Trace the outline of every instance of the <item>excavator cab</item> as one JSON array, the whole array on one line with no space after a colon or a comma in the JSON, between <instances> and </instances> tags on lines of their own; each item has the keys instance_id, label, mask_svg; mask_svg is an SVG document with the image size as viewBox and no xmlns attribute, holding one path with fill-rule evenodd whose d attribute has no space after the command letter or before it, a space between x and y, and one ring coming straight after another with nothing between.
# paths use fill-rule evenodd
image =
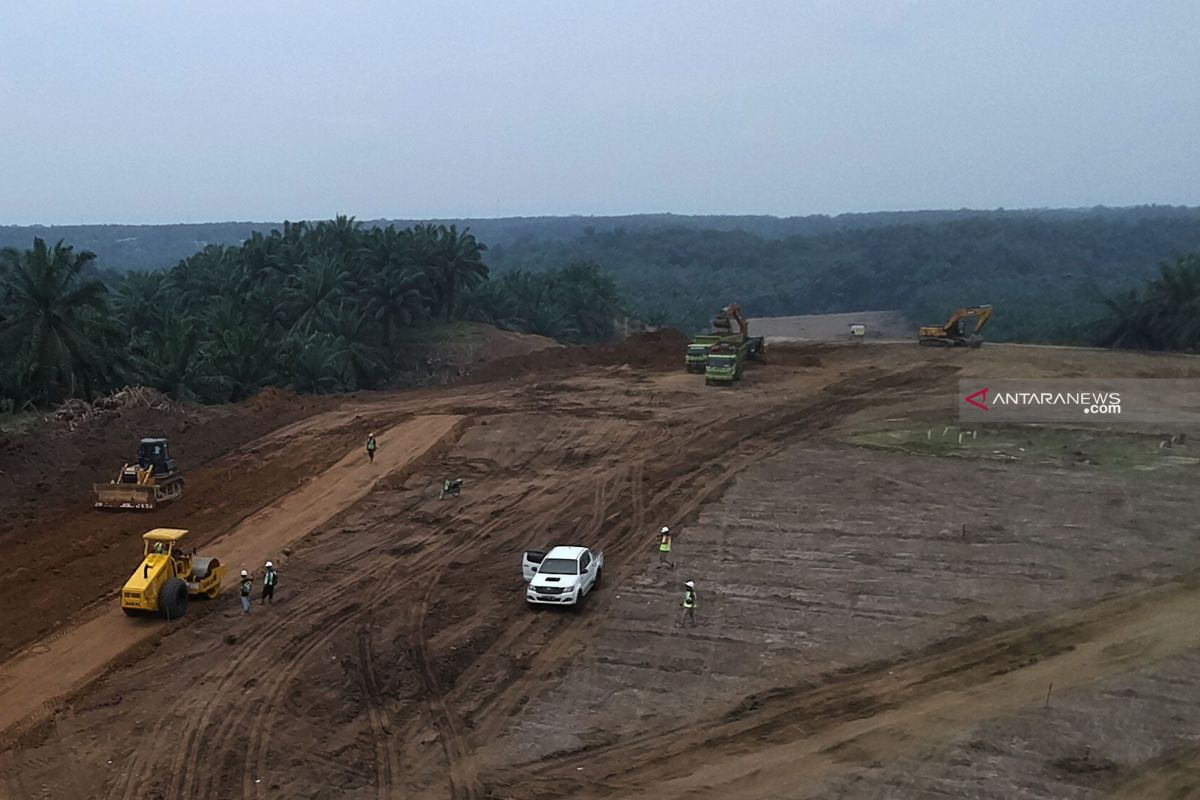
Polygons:
<instances>
[{"instance_id":1,"label":"excavator cab","mask_svg":"<svg viewBox=\"0 0 1200 800\"><path fill-rule=\"evenodd\" d=\"M918 333L918 343L923 346L959 346L978 347L983 343L982 331L992 316L992 305L981 305L980 306L959 308L943 325L922 326ZM975 319L976 322L972 330L968 331L966 326L969 319Z\"/></svg>"}]
</instances>

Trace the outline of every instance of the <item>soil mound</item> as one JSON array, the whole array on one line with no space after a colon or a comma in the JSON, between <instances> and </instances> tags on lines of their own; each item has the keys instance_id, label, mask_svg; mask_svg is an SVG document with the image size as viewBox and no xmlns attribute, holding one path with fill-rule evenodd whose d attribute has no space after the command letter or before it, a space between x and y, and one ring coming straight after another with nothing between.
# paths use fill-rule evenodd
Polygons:
<instances>
[{"instance_id":1,"label":"soil mound","mask_svg":"<svg viewBox=\"0 0 1200 800\"><path fill-rule=\"evenodd\" d=\"M559 346L519 356L505 358L481 364L468 371L466 379L470 383L513 379L528 374L571 369L580 366L614 366L627 365L649 369L668 369L680 366L688 340L684 334L670 327L635 333L619 344L603 345Z\"/></svg>"},{"instance_id":2,"label":"soil mound","mask_svg":"<svg viewBox=\"0 0 1200 800\"><path fill-rule=\"evenodd\" d=\"M507 331L486 327L486 333L471 355L475 362L484 363L501 359L524 356L528 354L562 346L554 340L544 336Z\"/></svg>"},{"instance_id":3,"label":"soil mound","mask_svg":"<svg viewBox=\"0 0 1200 800\"><path fill-rule=\"evenodd\" d=\"M91 484L111 480L121 466L135 458L140 438L161 436L170 439L171 454L186 472L307 413L307 403L294 403L289 393L271 389L257 405L231 406L199 406L181 403L149 388L130 387L91 403L73 400L46 415L24 432L0 435L0 540L19 527L54 517L56 509L64 512L91 507Z\"/></svg>"}]
</instances>

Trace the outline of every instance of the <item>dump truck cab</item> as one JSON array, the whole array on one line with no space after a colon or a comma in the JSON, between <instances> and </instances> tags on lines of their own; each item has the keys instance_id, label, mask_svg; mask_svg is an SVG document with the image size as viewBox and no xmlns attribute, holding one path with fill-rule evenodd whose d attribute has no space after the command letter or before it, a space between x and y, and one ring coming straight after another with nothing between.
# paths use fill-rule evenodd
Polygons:
<instances>
[{"instance_id":1,"label":"dump truck cab","mask_svg":"<svg viewBox=\"0 0 1200 800\"><path fill-rule=\"evenodd\" d=\"M744 367L750 347L748 340L738 344L723 342L712 346L709 350L705 372L706 383L712 385L728 385L739 379Z\"/></svg>"},{"instance_id":2,"label":"dump truck cab","mask_svg":"<svg viewBox=\"0 0 1200 800\"><path fill-rule=\"evenodd\" d=\"M739 340L739 334L732 334L728 332L715 331L696 334L687 347L685 357L685 366L688 372L695 373L704 373L710 348L714 345L724 341L735 341Z\"/></svg>"},{"instance_id":3,"label":"dump truck cab","mask_svg":"<svg viewBox=\"0 0 1200 800\"><path fill-rule=\"evenodd\" d=\"M127 615L156 614L167 619L179 618L186 612L189 596L202 595L212 598L219 593L225 568L215 557L197 557L183 548L181 541L188 533L186 529L156 528L143 534L143 561L125 583L121 595L121 607Z\"/></svg>"}]
</instances>

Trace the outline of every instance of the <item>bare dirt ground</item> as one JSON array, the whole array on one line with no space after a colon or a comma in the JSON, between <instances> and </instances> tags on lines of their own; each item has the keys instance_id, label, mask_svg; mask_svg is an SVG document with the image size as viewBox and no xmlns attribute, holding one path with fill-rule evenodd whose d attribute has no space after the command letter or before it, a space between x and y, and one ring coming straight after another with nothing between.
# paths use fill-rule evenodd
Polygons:
<instances>
[{"instance_id":1,"label":"bare dirt ground","mask_svg":"<svg viewBox=\"0 0 1200 800\"><path fill-rule=\"evenodd\" d=\"M768 343L780 343L810 341L845 341L850 339L850 326L856 324L865 325L865 339L886 339L909 340L915 338L916 327L900 311L865 311L849 313L762 318L756 318L749 321L753 335L767 336Z\"/></svg>"},{"instance_id":2,"label":"bare dirt ground","mask_svg":"<svg viewBox=\"0 0 1200 800\"><path fill-rule=\"evenodd\" d=\"M1200 653L1200 541L1194 513L1196 469L1161 475L932 458L862 449L844 443L850 431L898 418L935 419L951 414L958 375L1086 374L1177 377L1200 374L1197 359L989 345L978 352L933 351L902 345L778 347L733 390L712 389L680 369L682 347L661 333L615 348L557 349L488 364L471 385L344 399L238 448L197 471L213 482L184 516L140 516L108 539L108 554L57 626L40 619L43 600L77 581L71 563L87 555L53 549L61 575L42 571L36 592L13 593L2 608L13 641L31 643L0 664L0 796L73 798L1026 797L1200 797L1200 752L1194 699ZM235 569L272 557L282 568L276 601L244 618L231 591L170 626L114 615L112 594L136 559L141 528L181 522ZM522 600L520 549L574 541L606 550L605 584L578 614L528 611ZM698 626L676 628L682 580L699 582ZM676 527L675 569L658 568L653 538L662 523ZM93 512L63 513L60 531L87 531ZM381 455L371 466L360 449L368 427L380 435ZM464 479L462 499L436 499L443 477ZM227 498L220 493L221 474L238 477Z\"/></svg>"}]
</instances>

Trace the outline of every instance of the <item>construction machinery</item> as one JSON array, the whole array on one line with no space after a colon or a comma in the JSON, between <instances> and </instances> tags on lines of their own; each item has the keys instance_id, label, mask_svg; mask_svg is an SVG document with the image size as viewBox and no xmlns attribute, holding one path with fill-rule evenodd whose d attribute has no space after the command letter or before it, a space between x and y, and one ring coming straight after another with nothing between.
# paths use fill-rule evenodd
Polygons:
<instances>
[{"instance_id":1,"label":"construction machinery","mask_svg":"<svg viewBox=\"0 0 1200 800\"><path fill-rule=\"evenodd\" d=\"M735 342L740 341L740 334L716 332L708 332L695 335L687 347L685 358L685 367L689 373L704 373L710 349L715 345L728 341Z\"/></svg>"},{"instance_id":2,"label":"construction machinery","mask_svg":"<svg viewBox=\"0 0 1200 800\"><path fill-rule=\"evenodd\" d=\"M736 322L738 326L738 333L710 346L705 365L706 385L729 385L740 378L748 359L761 357L764 349L764 337L750 337L748 322L742 314L739 304L734 303L724 307L713 320L714 330L731 330L731 323Z\"/></svg>"},{"instance_id":3,"label":"construction machinery","mask_svg":"<svg viewBox=\"0 0 1200 800\"><path fill-rule=\"evenodd\" d=\"M685 364L688 372L705 373L710 353L717 351L727 352L725 345L731 345L740 350L744 350L744 357L759 358L764 350L764 337L749 337L748 332L749 326L738 304L734 303L721 308L711 323L714 330L696 335L689 344L685 358ZM732 330L732 322L737 322L738 328L737 333Z\"/></svg>"},{"instance_id":4,"label":"construction machinery","mask_svg":"<svg viewBox=\"0 0 1200 800\"><path fill-rule=\"evenodd\" d=\"M707 360L705 372L705 381L707 385L731 385L734 381L739 380L749 357L750 343L744 340L737 343L725 342L715 345L710 349Z\"/></svg>"},{"instance_id":5,"label":"construction machinery","mask_svg":"<svg viewBox=\"0 0 1200 800\"><path fill-rule=\"evenodd\" d=\"M95 507L106 509L133 509L152 510L183 495L184 481L175 461L169 455L167 438L145 438L140 441L136 463L125 463L112 482L94 484Z\"/></svg>"},{"instance_id":6,"label":"construction machinery","mask_svg":"<svg viewBox=\"0 0 1200 800\"><path fill-rule=\"evenodd\" d=\"M979 305L981 306L959 308L943 325L922 326L919 330L919 344L925 346L961 346L980 347L983 341L981 331L991 318L992 312L992 305ZM966 329L966 319L976 318L974 329L968 333Z\"/></svg>"},{"instance_id":7,"label":"construction machinery","mask_svg":"<svg viewBox=\"0 0 1200 800\"><path fill-rule=\"evenodd\" d=\"M121 608L128 615L157 615L168 620L177 619L186 613L190 596L216 597L219 593L225 569L217 558L197 556L184 550L180 542L189 532L184 529L157 528L143 534L144 550L142 562L125 583L121 593Z\"/></svg>"}]
</instances>

